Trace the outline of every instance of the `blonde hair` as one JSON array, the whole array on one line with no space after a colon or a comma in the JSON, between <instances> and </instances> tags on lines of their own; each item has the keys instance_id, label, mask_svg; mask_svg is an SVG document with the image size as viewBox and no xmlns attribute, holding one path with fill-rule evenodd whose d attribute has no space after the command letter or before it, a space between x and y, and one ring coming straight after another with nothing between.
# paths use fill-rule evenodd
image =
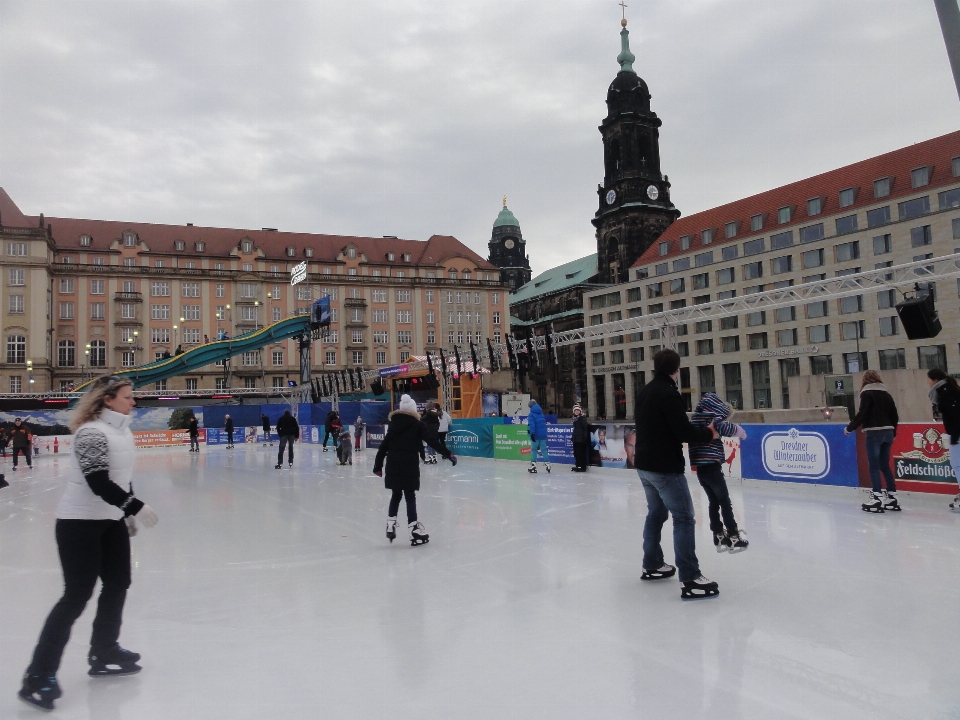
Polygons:
<instances>
[{"instance_id":1,"label":"blonde hair","mask_svg":"<svg viewBox=\"0 0 960 720\"><path fill-rule=\"evenodd\" d=\"M71 417L69 425L72 432L76 432L79 427L97 418L106 406L105 402L106 398L112 399L116 397L120 389L127 386L132 387L133 383L129 379L106 375L97 379L79 401Z\"/></svg>"},{"instance_id":2,"label":"blonde hair","mask_svg":"<svg viewBox=\"0 0 960 720\"><path fill-rule=\"evenodd\" d=\"M862 377L861 389L869 384L882 384L882 380L878 372L874 370L867 370Z\"/></svg>"}]
</instances>

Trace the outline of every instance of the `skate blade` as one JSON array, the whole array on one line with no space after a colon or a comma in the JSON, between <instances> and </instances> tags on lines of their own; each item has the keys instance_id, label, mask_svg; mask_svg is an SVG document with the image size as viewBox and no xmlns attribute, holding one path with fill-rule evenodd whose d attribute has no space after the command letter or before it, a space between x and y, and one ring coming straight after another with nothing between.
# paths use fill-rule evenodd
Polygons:
<instances>
[{"instance_id":1,"label":"skate blade","mask_svg":"<svg viewBox=\"0 0 960 720\"><path fill-rule=\"evenodd\" d=\"M880 514L885 512L883 508L873 508L862 506L862 510L869 513Z\"/></svg>"},{"instance_id":2,"label":"skate blade","mask_svg":"<svg viewBox=\"0 0 960 720\"><path fill-rule=\"evenodd\" d=\"M684 600L697 600L713 598L719 596L719 589L714 590L704 591L692 591L682 590L681 599Z\"/></svg>"},{"instance_id":3,"label":"skate blade","mask_svg":"<svg viewBox=\"0 0 960 720\"><path fill-rule=\"evenodd\" d=\"M426 544L429 542L429 538L424 538L426 539L411 539L411 546L417 546Z\"/></svg>"},{"instance_id":4,"label":"skate blade","mask_svg":"<svg viewBox=\"0 0 960 720\"><path fill-rule=\"evenodd\" d=\"M138 665L133 665L125 668L112 669L108 667L98 668L90 668L88 675L94 678L102 678L138 674L143 668Z\"/></svg>"},{"instance_id":5,"label":"skate blade","mask_svg":"<svg viewBox=\"0 0 960 720\"><path fill-rule=\"evenodd\" d=\"M45 702L41 699L34 698L31 694L26 696L18 692L17 697L23 702L35 708L45 712L52 712L55 708L54 704L52 700Z\"/></svg>"},{"instance_id":6,"label":"skate blade","mask_svg":"<svg viewBox=\"0 0 960 720\"><path fill-rule=\"evenodd\" d=\"M747 550L749 546L748 544L747 546L739 547L734 547L729 549L729 554L735 554L743 552Z\"/></svg>"},{"instance_id":7,"label":"skate blade","mask_svg":"<svg viewBox=\"0 0 960 720\"><path fill-rule=\"evenodd\" d=\"M671 578L675 576L676 572L675 570L669 573L642 573L640 580L643 581L653 581Z\"/></svg>"},{"instance_id":8,"label":"skate blade","mask_svg":"<svg viewBox=\"0 0 960 720\"><path fill-rule=\"evenodd\" d=\"M716 547L716 551L717 553L721 553L731 551L731 548L727 546L721 544L717 546Z\"/></svg>"},{"instance_id":9,"label":"skate blade","mask_svg":"<svg viewBox=\"0 0 960 720\"><path fill-rule=\"evenodd\" d=\"M902 508L898 506L896 507L885 507L884 510L888 512L898 512L902 510Z\"/></svg>"}]
</instances>

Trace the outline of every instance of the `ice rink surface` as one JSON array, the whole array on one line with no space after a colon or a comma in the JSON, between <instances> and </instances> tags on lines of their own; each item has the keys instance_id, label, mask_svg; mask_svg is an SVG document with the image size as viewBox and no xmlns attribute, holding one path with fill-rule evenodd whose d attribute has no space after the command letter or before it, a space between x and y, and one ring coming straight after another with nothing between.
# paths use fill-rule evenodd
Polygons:
<instances>
[{"instance_id":1,"label":"ice rink surface","mask_svg":"<svg viewBox=\"0 0 960 720\"><path fill-rule=\"evenodd\" d=\"M410 548L405 522L392 546L383 537L388 494L372 472L373 450L356 455L353 467L337 467L334 453L298 444L295 470L274 470L276 447L142 450L137 457L136 492L160 514L160 525L133 538L134 574L120 643L143 654L141 675L103 680L88 679L85 662L94 602L78 621L58 675L65 693L52 717L138 720L338 718L373 719L748 718L861 718L960 718L960 653L957 648L957 614L960 609L960 516L948 513L946 496L904 495L902 514L867 515L859 508L863 495L851 489L757 482L731 483L735 511L752 544L746 553L717 555L710 540L704 494L693 480L701 570L720 584L720 598L682 603L676 580L640 583L641 530L647 504L633 471L592 469L584 475L556 465L552 474L529 475L522 463L473 459L423 468L419 509L432 541ZM53 513L64 483L65 460L42 457L33 471L10 472L10 460L0 461L12 485L0 494L0 719L41 717L14 696L45 616L63 589L53 534ZM668 521L666 556L674 558Z\"/></svg>"}]
</instances>

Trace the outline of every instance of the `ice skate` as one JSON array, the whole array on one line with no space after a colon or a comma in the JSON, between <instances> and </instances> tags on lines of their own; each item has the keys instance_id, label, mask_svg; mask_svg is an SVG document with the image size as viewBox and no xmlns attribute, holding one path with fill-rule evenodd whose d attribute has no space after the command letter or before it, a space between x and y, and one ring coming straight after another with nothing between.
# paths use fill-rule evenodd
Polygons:
<instances>
[{"instance_id":1,"label":"ice skate","mask_svg":"<svg viewBox=\"0 0 960 720\"><path fill-rule=\"evenodd\" d=\"M665 564L658 569L652 570L644 569L640 579L645 581L650 580L656 580L668 578L674 576L676 572L676 566Z\"/></svg>"},{"instance_id":2,"label":"ice skate","mask_svg":"<svg viewBox=\"0 0 960 720\"><path fill-rule=\"evenodd\" d=\"M392 545L392 543L396 537L397 518L393 517L388 517L386 528L386 537Z\"/></svg>"},{"instance_id":3,"label":"ice skate","mask_svg":"<svg viewBox=\"0 0 960 720\"><path fill-rule=\"evenodd\" d=\"M282 469L282 465L281 464L277 464L276 466L275 464L275 469Z\"/></svg>"},{"instance_id":4,"label":"ice skate","mask_svg":"<svg viewBox=\"0 0 960 720\"><path fill-rule=\"evenodd\" d=\"M681 599L701 599L719 596L718 583L710 581L701 575L694 580L681 583Z\"/></svg>"},{"instance_id":5,"label":"ice skate","mask_svg":"<svg viewBox=\"0 0 960 720\"><path fill-rule=\"evenodd\" d=\"M545 463L545 468L548 474L551 472L551 464L549 463Z\"/></svg>"},{"instance_id":6,"label":"ice skate","mask_svg":"<svg viewBox=\"0 0 960 720\"><path fill-rule=\"evenodd\" d=\"M742 530L734 533L728 533L726 537L728 541L731 545L729 550L730 554L734 554L745 551L749 547L749 542L746 537L746 533Z\"/></svg>"},{"instance_id":7,"label":"ice skate","mask_svg":"<svg viewBox=\"0 0 960 720\"><path fill-rule=\"evenodd\" d=\"M45 711L52 711L55 707L53 701L61 697L62 693L55 675L36 675L24 674L22 688L18 692L18 697L23 701Z\"/></svg>"},{"instance_id":8,"label":"ice skate","mask_svg":"<svg viewBox=\"0 0 960 720\"><path fill-rule=\"evenodd\" d=\"M531 463L529 469L528 467L528 472L532 474L538 473L536 463L532 462Z\"/></svg>"},{"instance_id":9,"label":"ice skate","mask_svg":"<svg viewBox=\"0 0 960 720\"><path fill-rule=\"evenodd\" d=\"M142 668L137 664L141 656L137 653L125 649L116 644L112 649L97 652L91 651L87 658L90 665L88 673L91 677L98 677L135 674L140 672Z\"/></svg>"},{"instance_id":10,"label":"ice skate","mask_svg":"<svg viewBox=\"0 0 960 720\"><path fill-rule=\"evenodd\" d=\"M293 464L292 462L288 464L288 466L291 470L293 468Z\"/></svg>"},{"instance_id":11,"label":"ice skate","mask_svg":"<svg viewBox=\"0 0 960 720\"><path fill-rule=\"evenodd\" d=\"M877 492L870 492L870 499L866 502L862 504L862 510L866 512L877 513L884 513L883 502L883 497L881 493Z\"/></svg>"},{"instance_id":12,"label":"ice skate","mask_svg":"<svg viewBox=\"0 0 960 720\"><path fill-rule=\"evenodd\" d=\"M902 511L898 501L898 497L895 491L891 492L885 490L884 495L883 509L886 511Z\"/></svg>"},{"instance_id":13,"label":"ice skate","mask_svg":"<svg viewBox=\"0 0 960 720\"><path fill-rule=\"evenodd\" d=\"M0 474L0 489L4 488L9 486L9 483L5 480L5 476L2 474Z\"/></svg>"},{"instance_id":14,"label":"ice skate","mask_svg":"<svg viewBox=\"0 0 960 720\"><path fill-rule=\"evenodd\" d=\"M720 553L730 550L732 542L725 532L713 532L713 541L717 552Z\"/></svg>"},{"instance_id":15,"label":"ice skate","mask_svg":"<svg viewBox=\"0 0 960 720\"><path fill-rule=\"evenodd\" d=\"M949 505L950 512L956 512L960 513L960 494L958 494ZM16 470L16 468L13 469Z\"/></svg>"},{"instance_id":16,"label":"ice skate","mask_svg":"<svg viewBox=\"0 0 960 720\"><path fill-rule=\"evenodd\" d=\"M323 452L328 452L328 449L325 445L323 448Z\"/></svg>"},{"instance_id":17,"label":"ice skate","mask_svg":"<svg viewBox=\"0 0 960 720\"><path fill-rule=\"evenodd\" d=\"M426 532L424 526L419 521L415 521L408 524L411 535L411 546L417 546L429 542L429 536Z\"/></svg>"}]
</instances>

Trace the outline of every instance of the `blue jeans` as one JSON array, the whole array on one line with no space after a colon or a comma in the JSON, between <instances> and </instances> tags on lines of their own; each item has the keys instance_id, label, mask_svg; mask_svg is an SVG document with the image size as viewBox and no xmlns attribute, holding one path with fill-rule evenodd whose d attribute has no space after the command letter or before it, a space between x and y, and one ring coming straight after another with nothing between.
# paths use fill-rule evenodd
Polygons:
<instances>
[{"instance_id":1,"label":"blue jeans","mask_svg":"<svg viewBox=\"0 0 960 720\"><path fill-rule=\"evenodd\" d=\"M886 480L888 492L896 492L894 477L891 468L891 448L896 433L892 430L865 431L865 447L868 460L869 473L873 492L881 493L881 473Z\"/></svg>"},{"instance_id":2,"label":"blue jeans","mask_svg":"<svg viewBox=\"0 0 960 720\"><path fill-rule=\"evenodd\" d=\"M536 463L538 455L538 449L543 457L544 463L550 463L550 458L548 452L546 438L534 440L532 438L530 442L531 450L531 462Z\"/></svg>"},{"instance_id":3,"label":"blue jeans","mask_svg":"<svg viewBox=\"0 0 960 720\"><path fill-rule=\"evenodd\" d=\"M644 555L642 565L645 570L657 570L665 564L661 543L661 531L669 513L673 515L674 550L680 583L697 579L701 575L695 551L695 513L686 478L683 473L662 473L645 471L637 469L644 489L648 506L648 511L643 532L643 543Z\"/></svg>"}]
</instances>

